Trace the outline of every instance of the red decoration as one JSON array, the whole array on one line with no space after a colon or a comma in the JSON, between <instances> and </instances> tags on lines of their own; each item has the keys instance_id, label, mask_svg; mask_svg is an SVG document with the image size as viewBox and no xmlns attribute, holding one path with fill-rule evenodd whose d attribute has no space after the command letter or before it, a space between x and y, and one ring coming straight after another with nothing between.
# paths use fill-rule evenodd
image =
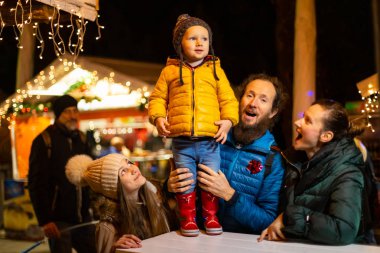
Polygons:
<instances>
[{"instance_id":1,"label":"red decoration","mask_svg":"<svg viewBox=\"0 0 380 253\"><path fill-rule=\"evenodd\" d=\"M256 174L260 172L263 168L263 167L260 161L252 160L251 160L248 165L247 168L251 173L252 174Z\"/></svg>"}]
</instances>

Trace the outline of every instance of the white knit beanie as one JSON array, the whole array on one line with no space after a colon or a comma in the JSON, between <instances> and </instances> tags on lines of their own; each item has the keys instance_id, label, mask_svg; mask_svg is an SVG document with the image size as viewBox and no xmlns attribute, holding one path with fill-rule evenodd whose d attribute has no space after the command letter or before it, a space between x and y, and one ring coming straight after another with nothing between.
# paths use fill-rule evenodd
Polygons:
<instances>
[{"instance_id":1,"label":"white knit beanie","mask_svg":"<svg viewBox=\"0 0 380 253\"><path fill-rule=\"evenodd\" d=\"M86 182L90 186L92 190L105 196L117 200L117 193L118 173L121 166L121 161L128 159L123 155L115 153L103 157L93 161L89 156L83 155L78 155L71 158L68 162L66 166L66 175L71 183L84 186Z\"/></svg>"}]
</instances>

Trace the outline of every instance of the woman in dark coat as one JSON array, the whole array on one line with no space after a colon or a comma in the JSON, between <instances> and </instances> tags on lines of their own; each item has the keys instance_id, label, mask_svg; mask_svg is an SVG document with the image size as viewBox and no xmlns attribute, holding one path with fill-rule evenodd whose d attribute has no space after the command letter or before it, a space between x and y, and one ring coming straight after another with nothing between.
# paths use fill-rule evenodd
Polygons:
<instances>
[{"instance_id":1,"label":"woman in dark coat","mask_svg":"<svg viewBox=\"0 0 380 253\"><path fill-rule=\"evenodd\" d=\"M350 125L347 114L340 104L331 100L321 100L312 104L306 111L303 118L295 122L297 134L293 147L295 151L283 155L288 164L285 178L284 191L285 197L283 198L285 202L283 211L273 223L261 233L259 241L265 238L269 240L283 240L290 237L305 239L324 244L339 245L349 244L355 242L361 234L359 230L361 220L362 206L363 175L361 170L364 165L362 154L356 147L349 130Z\"/></svg>"}]
</instances>

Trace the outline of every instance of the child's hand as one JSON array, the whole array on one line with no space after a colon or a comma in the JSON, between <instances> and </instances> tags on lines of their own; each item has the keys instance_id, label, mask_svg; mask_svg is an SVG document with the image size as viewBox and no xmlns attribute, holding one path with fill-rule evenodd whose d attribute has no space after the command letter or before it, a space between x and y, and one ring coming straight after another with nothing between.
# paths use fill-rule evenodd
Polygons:
<instances>
[{"instance_id":1,"label":"child's hand","mask_svg":"<svg viewBox=\"0 0 380 253\"><path fill-rule=\"evenodd\" d=\"M169 127L169 124L165 118L161 117L159 117L158 119L157 117L155 124L156 122L156 127L160 136L166 136L170 134L170 132L167 128Z\"/></svg>"},{"instance_id":2,"label":"child's hand","mask_svg":"<svg viewBox=\"0 0 380 253\"><path fill-rule=\"evenodd\" d=\"M229 120L218 120L220 121L216 121L214 124L219 126L219 130L218 131L214 137L216 140L216 142L221 142L219 143L224 144L227 139L227 135L229 131L232 126L232 122Z\"/></svg>"}]
</instances>

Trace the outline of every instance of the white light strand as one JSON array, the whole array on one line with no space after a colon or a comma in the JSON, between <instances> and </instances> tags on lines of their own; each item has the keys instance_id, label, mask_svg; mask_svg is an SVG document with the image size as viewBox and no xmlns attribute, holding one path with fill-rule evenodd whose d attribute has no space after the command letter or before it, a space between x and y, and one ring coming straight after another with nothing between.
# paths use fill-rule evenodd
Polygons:
<instances>
[{"instance_id":1,"label":"white light strand","mask_svg":"<svg viewBox=\"0 0 380 253\"><path fill-rule=\"evenodd\" d=\"M64 55L65 53L65 44L60 34L60 11L59 6L54 7L53 16L50 20L50 27L51 29L49 35L52 37L48 37L52 39L56 56L61 59L60 56ZM56 23L54 23L55 18L56 16Z\"/></svg>"},{"instance_id":2,"label":"white light strand","mask_svg":"<svg viewBox=\"0 0 380 253\"><path fill-rule=\"evenodd\" d=\"M29 12L27 20L26 19L25 24L30 24L32 21L32 0L26 0L26 4L28 4L29 1Z\"/></svg>"},{"instance_id":3,"label":"white light strand","mask_svg":"<svg viewBox=\"0 0 380 253\"><path fill-rule=\"evenodd\" d=\"M15 13L15 22L16 26L19 31L19 38L21 38L23 32L24 26L23 27L24 21L24 10L23 6L21 2L21 0L18 0L14 13ZM17 15L19 8L21 11L21 21L22 22L18 23L17 16L19 15ZM21 48L20 46L21 40L19 40L19 44L18 47Z\"/></svg>"},{"instance_id":4,"label":"white light strand","mask_svg":"<svg viewBox=\"0 0 380 253\"><path fill-rule=\"evenodd\" d=\"M34 31L33 34L36 38L37 39L37 43L39 43L40 44L36 47L39 49L40 49L39 58L42 59L43 59L43 54L45 45L44 42L43 38L41 34L41 30L40 30L38 22L37 24L36 22L33 26Z\"/></svg>"},{"instance_id":5,"label":"white light strand","mask_svg":"<svg viewBox=\"0 0 380 253\"><path fill-rule=\"evenodd\" d=\"M75 60L84 49L84 40L86 29L86 25L89 23L84 18L79 11L80 9L69 11L70 15L70 25L65 26L71 30L68 43L65 43L60 33L60 28L65 27L60 24L61 13L60 13L61 7L53 0L49 3L53 8L53 15L49 17L50 30L48 38L52 40L55 54L61 60L61 56L65 55L66 51L69 51L71 55L73 55ZM9 10L12 14L14 18L14 23L13 28L18 49L22 49L21 38L23 34L23 29L25 24L29 24L33 22L33 11L32 0L18 0L14 8L10 8ZM33 29L34 29L33 34L38 41L37 47L40 51L39 58L42 59L45 45L41 32L41 30L38 24L34 22ZM4 39L1 36L6 24L0 11L0 41ZM99 16L97 13L96 23L98 31L98 35L95 40L97 40L101 38L100 30L105 28L99 24ZM76 32L77 40L75 44L73 42L73 37L75 30ZM79 17L75 19L75 23L73 20L73 14ZM5 1L0 1L0 6L3 6ZM24 16L28 17L24 21ZM66 9L67 5L63 5Z\"/></svg>"},{"instance_id":6,"label":"white light strand","mask_svg":"<svg viewBox=\"0 0 380 253\"><path fill-rule=\"evenodd\" d=\"M83 19L85 18L81 17L81 19L77 19L76 21L77 31L77 43L75 44L74 57L74 63L75 61L80 52L83 52L83 48L84 38L86 31L86 26L88 22Z\"/></svg>"},{"instance_id":7,"label":"white light strand","mask_svg":"<svg viewBox=\"0 0 380 253\"><path fill-rule=\"evenodd\" d=\"M105 27L100 25L99 23L99 19L100 15L97 15L96 20L98 35L96 38L96 40L99 40L101 37L101 29L104 29Z\"/></svg>"},{"instance_id":8,"label":"white light strand","mask_svg":"<svg viewBox=\"0 0 380 253\"><path fill-rule=\"evenodd\" d=\"M367 127L373 132L375 132L375 130L372 125L370 121L371 117L372 119L372 114L379 112L379 106L380 102L378 98L379 94L379 91L373 91L370 95L366 97L362 97L362 99L364 102L364 107L365 107L362 111L362 112L365 116L367 119ZM361 93L360 90L359 93Z\"/></svg>"},{"instance_id":9,"label":"white light strand","mask_svg":"<svg viewBox=\"0 0 380 253\"><path fill-rule=\"evenodd\" d=\"M67 26L67 28L71 28L71 30L68 42L68 49L72 56L73 55L76 53L72 50L71 46L72 47L73 46L72 43L72 37L75 31L75 29L73 23L73 13L70 13L70 25Z\"/></svg>"},{"instance_id":10,"label":"white light strand","mask_svg":"<svg viewBox=\"0 0 380 253\"><path fill-rule=\"evenodd\" d=\"M17 42L17 47L20 49L22 49L21 41L20 39L23 33L23 20L24 10L22 4L20 0L18 0L15 7L10 9L10 12L14 12L14 19L15 25L13 25L14 32L15 34L15 38ZM20 8L21 14L21 21L22 22L18 23L17 16L18 16L17 14L19 10ZM15 27L17 28L18 32L18 33L16 32Z\"/></svg>"},{"instance_id":11,"label":"white light strand","mask_svg":"<svg viewBox=\"0 0 380 253\"><path fill-rule=\"evenodd\" d=\"M16 40L18 44L17 45L18 48L20 49L24 48L21 46L20 38L18 37L22 35L20 34L19 36L18 31L15 27L15 25L12 26L15 36L15 40Z\"/></svg>"},{"instance_id":12,"label":"white light strand","mask_svg":"<svg viewBox=\"0 0 380 253\"><path fill-rule=\"evenodd\" d=\"M0 10L0 41L4 39L1 37L3 30L5 26L5 22L3 20L2 15ZM0 6L4 5L3 4L3 2L0 2Z\"/></svg>"}]
</instances>

